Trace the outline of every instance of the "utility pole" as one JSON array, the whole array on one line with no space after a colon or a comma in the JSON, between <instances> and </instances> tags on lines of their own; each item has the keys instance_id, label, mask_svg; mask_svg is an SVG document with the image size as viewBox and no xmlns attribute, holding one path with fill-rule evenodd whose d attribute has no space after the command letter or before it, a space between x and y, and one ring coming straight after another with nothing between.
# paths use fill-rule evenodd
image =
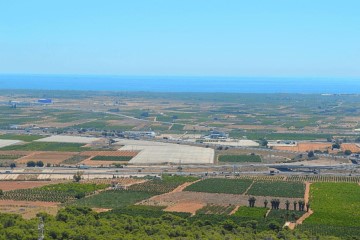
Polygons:
<instances>
[{"instance_id":1,"label":"utility pole","mask_svg":"<svg viewBox=\"0 0 360 240\"><path fill-rule=\"evenodd\" d=\"M41 217L39 217L38 231L39 237L38 235L38 240L44 240L44 229L45 223L44 225L43 218Z\"/></svg>"}]
</instances>

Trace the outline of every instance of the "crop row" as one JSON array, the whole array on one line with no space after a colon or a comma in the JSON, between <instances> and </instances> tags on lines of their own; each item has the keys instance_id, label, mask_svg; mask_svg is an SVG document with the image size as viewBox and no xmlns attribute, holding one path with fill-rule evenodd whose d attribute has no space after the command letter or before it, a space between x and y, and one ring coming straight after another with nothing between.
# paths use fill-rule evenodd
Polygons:
<instances>
[{"instance_id":1,"label":"crop row","mask_svg":"<svg viewBox=\"0 0 360 240\"><path fill-rule=\"evenodd\" d=\"M16 190L8 191L4 192L0 197L0 199L5 200L27 201L36 201L55 202L67 202L67 201L75 199L75 197L73 194L59 191L53 191L37 189L19 189L21 190Z\"/></svg>"},{"instance_id":2,"label":"crop row","mask_svg":"<svg viewBox=\"0 0 360 240\"><path fill-rule=\"evenodd\" d=\"M233 205L229 205L225 206L209 204L210 205L207 205L197 211L196 214L222 214L229 215L235 208L235 206Z\"/></svg>"},{"instance_id":3,"label":"crop row","mask_svg":"<svg viewBox=\"0 0 360 240\"><path fill-rule=\"evenodd\" d=\"M311 176L290 176L285 180L292 181L298 181L321 182L340 182L359 183L360 181L360 177L356 176L327 176L317 175L313 175Z\"/></svg>"}]
</instances>

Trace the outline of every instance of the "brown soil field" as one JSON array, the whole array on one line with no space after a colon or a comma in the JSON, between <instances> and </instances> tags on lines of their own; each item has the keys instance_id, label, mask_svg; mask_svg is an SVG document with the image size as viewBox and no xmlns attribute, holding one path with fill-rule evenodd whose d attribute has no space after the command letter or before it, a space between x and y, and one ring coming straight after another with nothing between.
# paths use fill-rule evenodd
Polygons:
<instances>
[{"instance_id":1,"label":"brown soil field","mask_svg":"<svg viewBox=\"0 0 360 240\"><path fill-rule=\"evenodd\" d=\"M283 146L273 147L273 149L280 150L293 151L298 152L302 152L313 151L318 150L323 151L331 149L332 145L332 143L328 143L312 142L300 142L296 145L298 146Z\"/></svg>"},{"instance_id":2,"label":"brown soil field","mask_svg":"<svg viewBox=\"0 0 360 240\"><path fill-rule=\"evenodd\" d=\"M73 156L74 154L75 153L57 152L33 152L33 153L21 158L15 161L20 164L25 164L29 161L43 161L46 166L47 163L54 164L59 164L65 160Z\"/></svg>"},{"instance_id":3,"label":"brown soil field","mask_svg":"<svg viewBox=\"0 0 360 240\"><path fill-rule=\"evenodd\" d=\"M57 213L58 209L58 204L60 203L48 202L34 202L22 201L4 200L0 200L0 212L3 213L19 214L26 219L30 219L36 217L36 214L40 212L45 212L49 214L54 215Z\"/></svg>"},{"instance_id":4,"label":"brown soil field","mask_svg":"<svg viewBox=\"0 0 360 240\"><path fill-rule=\"evenodd\" d=\"M359 148L358 144L352 143L344 143L342 144L341 145L341 150L344 151L349 150L354 153L360 152L360 146Z\"/></svg>"},{"instance_id":5,"label":"brown soil field","mask_svg":"<svg viewBox=\"0 0 360 240\"><path fill-rule=\"evenodd\" d=\"M223 194L213 193L209 193L189 192L183 191L185 192L174 192L161 195L155 196L149 199L143 201L138 204L142 205L161 206L170 207L175 206L179 204L186 204L184 205L178 205L181 206L185 206L189 203L193 204L193 203L205 205L209 204L220 205L229 205L248 206L248 200L249 196L245 195ZM255 206L259 207L263 207L263 203L265 199L270 199L273 197L266 197L256 196L256 200ZM302 200L298 198L277 198L283 203L288 199L290 202ZM285 209L285 204L281 204L280 208Z\"/></svg>"},{"instance_id":6,"label":"brown soil field","mask_svg":"<svg viewBox=\"0 0 360 240\"><path fill-rule=\"evenodd\" d=\"M47 185L59 183L65 181L0 181L0 189L2 189L4 191L14 190L21 189L27 189L44 186Z\"/></svg>"},{"instance_id":7,"label":"brown soil field","mask_svg":"<svg viewBox=\"0 0 360 240\"><path fill-rule=\"evenodd\" d=\"M195 214L197 210L198 210L204 207L205 205L201 203L195 203L197 202L191 203L192 202L187 202L185 203L179 203L172 206L170 206L164 209L164 211L171 212L187 212L193 214Z\"/></svg>"}]
</instances>

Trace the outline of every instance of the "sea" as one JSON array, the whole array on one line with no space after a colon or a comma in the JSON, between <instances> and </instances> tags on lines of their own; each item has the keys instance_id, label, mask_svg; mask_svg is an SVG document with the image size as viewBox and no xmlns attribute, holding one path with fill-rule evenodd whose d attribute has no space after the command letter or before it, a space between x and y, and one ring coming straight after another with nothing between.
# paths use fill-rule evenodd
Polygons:
<instances>
[{"instance_id":1,"label":"sea","mask_svg":"<svg viewBox=\"0 0 360 240\"><path fill-rule=\"evenodd\" d=\"M71 90L94 91L124 91L128 92L133 91L158 92L172 92L227 93L300 93L309 94L313 93L322 94L360 94L360 78L316 78L268 77L191 77L187 76L183 77L179 76L123 76L101 75L26 75L2 74L0 77L0 89L21 89L44 90Z\"/></svg>"}]
</instances>

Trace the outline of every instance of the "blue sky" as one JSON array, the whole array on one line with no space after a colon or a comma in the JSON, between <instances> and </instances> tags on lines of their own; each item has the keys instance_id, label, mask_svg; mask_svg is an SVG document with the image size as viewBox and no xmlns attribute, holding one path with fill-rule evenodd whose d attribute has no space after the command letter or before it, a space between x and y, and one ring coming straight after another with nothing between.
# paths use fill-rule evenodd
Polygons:
<instances>
[{"instance_id":1,"label":"blue sky","mask_svg":"<svg viewBox=\"0 0 360 240\"><path fill-rule=\"evenodd\" d=\"M150 75L227 76L265 76L360 77L360 0L222 0L106 0L102 1L82 0L0 0L0 73L80 74Z\"/></svg>"}]
</instances>

